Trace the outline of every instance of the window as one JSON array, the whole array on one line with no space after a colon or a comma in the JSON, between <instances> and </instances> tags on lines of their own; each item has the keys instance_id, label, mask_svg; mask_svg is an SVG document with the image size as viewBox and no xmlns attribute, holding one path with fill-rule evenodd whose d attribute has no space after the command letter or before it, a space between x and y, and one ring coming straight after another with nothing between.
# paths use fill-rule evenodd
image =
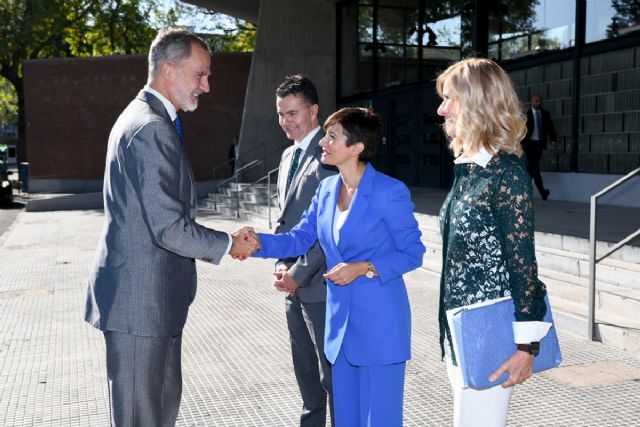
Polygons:
<instances>
[{"instance_id":1,"label":"window","mask_svg":"<svg viewBox=\"0 0 640 427\"><path fill-rule=\"evenodd\" d=\"M341 4L340 19L341 72L340 77L340 96L346 96L418 82L420 78L430 80L451 61L460 59L461 33L461 19L459 13L452 6L434 5L423 0L372 0L370 1L349 1ZM424 13L420 17L421 9Z\"/></svg>"},{"instance_id":2,"label":"window","mask_svg":"<svg viewBox=\"0 0 640 427\"><path fill-rule=\"evenodd\" d=\"M489 56L499 60L515 58L551 50L565 49L575 45L575 1L567 0L539 0L526 2L512 2L504 1L493 4L490 14L489 31Z\"/></svg>"},{"instance_id":3,"label":"window","mask_svg":"<svg viewBox=\"0 0 640 427\"><path fill-rule=\"evenodd\" d=\"M622 36L640 30L640 2L631 0L612 0L610 1L599 0L595 1L587 1L585 42L588 43Z\"/></svg>"}]
</instances>

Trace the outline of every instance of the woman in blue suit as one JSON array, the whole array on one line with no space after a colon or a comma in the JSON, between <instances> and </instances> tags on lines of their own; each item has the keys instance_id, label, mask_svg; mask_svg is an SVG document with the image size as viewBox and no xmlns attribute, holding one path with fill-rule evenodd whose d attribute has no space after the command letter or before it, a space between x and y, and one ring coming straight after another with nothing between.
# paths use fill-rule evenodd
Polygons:
<instances>
[{"instance_id":1,"label":"woman in blue suit","mask_svg":"<svg viewBox=\"0 0 640 427\"><path fill-rule=\"evenodd\" d=\"M295 228L284 234L258 234L261 248L254 256L266 258L284 258L302 255L318 240L324 250L328 271L325 276L328 284L325 341L325 355L333 367L333 386L336 427L393 427L402 425L403 393L406 361L410 359L411 316L407 293L402 275L422 265L425 248L420 239L421 233L413 214L413 204L407 187L401 182L376 171L369 163L375 154L382 132L382 122L378 114L363 108L344 108L331 115L324 124L326 135L321 142L323 163L336 166L340 173L321 181L311 205Z\"/></svg>"}]
</instances>

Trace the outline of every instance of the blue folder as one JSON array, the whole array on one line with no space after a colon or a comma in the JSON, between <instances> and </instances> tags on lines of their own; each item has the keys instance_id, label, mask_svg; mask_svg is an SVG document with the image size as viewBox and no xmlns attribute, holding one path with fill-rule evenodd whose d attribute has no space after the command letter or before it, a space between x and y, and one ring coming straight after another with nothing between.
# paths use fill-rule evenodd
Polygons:
<instances>
[{"instance_id":1,"label":"blue folder","mask_svg":"<svg viewBox=\"0 0 640 427\"><path fill-rule=\"evenodd\" d=\"M512 324L515 320L514 315L515 308L511 297L502 298L449 311L448 315L458 364L461 369L465 387L470 387L476 389L486 389L502 383L508 378L508 373L504 373L497 381L491 383L488 379L515 351L513 328ZM534 359L533 368L534 373L560 366L562 358L548 297L544 296L547 307L544 322L553 323L547 334L540 342L540 354Z\"/></svg>"}]
</instances>

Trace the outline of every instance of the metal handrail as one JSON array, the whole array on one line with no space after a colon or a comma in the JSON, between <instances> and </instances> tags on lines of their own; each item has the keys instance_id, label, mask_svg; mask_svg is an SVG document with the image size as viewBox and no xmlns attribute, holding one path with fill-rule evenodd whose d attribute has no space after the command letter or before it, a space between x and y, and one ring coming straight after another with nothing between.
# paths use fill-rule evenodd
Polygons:
<instances>
[{"instance_id":1,"label":"metal handrail","mask_svg":"<svg viewBox=\"0 0 640 427\"><path fill-rule=\"evenodd\" d=\"M240 190L238 185L240 172L244 172L257 166L262 165L266 166L268 158L277 153L281 154L286 147L277 147L273 150L267 153L266 150L266 142L259 145L244 153L242 153L243 157L247 154L257 149L262 148L262 158L254 160L247 164L241 167L236 167L234 171L234 175L218 183L214 184L213 194L214 210L217 210L217 197L218 189L224 186L230 182L235 181L236 187L236 216L240 218L240 193L248 190L266 179L268 182L268 190L269 228L271 228L271 201L277 194L271 196L270 184L271 176L278 168L270 171L256 181L247 184L244 188ZM227 165L231 159L229 159L213 168L214 181L215 183L216 170ZM239 157L236 157L236 162L238 161Z\"/></svg>"},{"instance_id":2,"label":"metal handrail","mask_svg":"<svg viewBox=\"0 0 640 427\"><path fill-rule=\"evenodd\" d=\"M234 176L228 178L214 185L213 193L214 195L214 210L217 210L217 193L219 188L223 186L232 181L235 181L237 189L238 179L238 172L244 171L258 165L262 164L265 160L255 160L241 167L236 169ZM237 200L237 211L239 211L239 200Z\"/></svg>"},{"instance_id":3,"label":"metal handrail","mask_svg":"<svg viewBox=\"0 0 640 427\"><path fill-rule=\"evenodd\" d=\"M595 302L596 280L596 264L604 259L640 235L640 228L623 239L606 252L599 257L596 256L596 237L597 215L597 200L633 177L640 174L640 168L638 168L618 180L594 195L591 196L590 213L590 235L589 242L590 246L589 277L589 296L588 319L588 336L589 340L594 341L596 337L595 324Z\"/></svg>"},{"instance_id":4,"label":"metal handrail","mask_svg":"<svg viewBox=\"0 0 640 427\"><path fill-rule=\"evenodd\" d=\"M229 158L213 166L213 180L215 184L217 172L221 168L229 166L230 162L233 161L235 165L233 175L237 174L240 157L239 154L232 158ZM250 153L258 149L262 149L262 159L266 159L266 142L263 142L258 145L243 153L243 157L245 157Z\"/></svg>"},{"instance_id":5,"label":"metal handrail","mask_svg":"<svg viewBox=\"0 0 640 427\"><path fill-rule=\"evenodd\" d=\"M241 190L236 179L236 217L240 218L240 193L248 192L263 181L267 180L267 197L268 211L269 229L272 229L271 212L271 199L277 196L277 193L271 194L271 175L279 170L279 168L275 168L254 182L248 183L243 183L245 184ZM261 160L259 161L255 161L251 164L246 166L258 166L263 163ZM214 193L214 209L217 210L216 197L216 193ZM219 185L221 186L232 180L229 179Z\"/></svg>"},{"instance_id":6,"label":"metal handrail","mask_svg":"<svg viewBox=\"0 0 640 427\"><path fill-rule=\"evenodd\" d=\"M251 183L247 183L247 185L240 190L237 191L237 200L239 200L239 194L242 192L246 192L253 189L255 186L264 181L267 180L267 201L268 207L269 229L273 228L272 227L271 220L271 199L277 196L277 193L271 194L271 177L272 173L277 172L280 168L275 168L267 173L267 174L261 177L257 180ZM239 202L237 205L236 214L239 219Z\"/></svg>"},{"instance_id":7,"label":"metal handrail","mask_svg":"<svg viewBox=\"0 0 640 427\"><path fill-rule=\"evenodd\" d=\"M275 168L268 172L267 177L267 192L268 214L268 225L269 229L272 229L271 210L271 199L276 196L277 196L277 193L271 194L271 175L279 170L279 166L278 168Z\"/></svg>"}]
</instances>

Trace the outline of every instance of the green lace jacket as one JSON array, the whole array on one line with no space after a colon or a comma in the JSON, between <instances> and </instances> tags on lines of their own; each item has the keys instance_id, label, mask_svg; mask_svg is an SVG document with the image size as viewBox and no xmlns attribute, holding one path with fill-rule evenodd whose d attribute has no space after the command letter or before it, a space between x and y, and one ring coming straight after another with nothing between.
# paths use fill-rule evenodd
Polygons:
<instances>
[{"instance_id":1,"label":"green lace jacket","mask_svg":"<svg viewBox=\"0 0 640 427\"><path fill-rule=\"evenodd\" d=\"M485 168L475 163L461 163L454 166L455 176L453 186L444 203L439 216L443 247L443 264L440 287L439 319L441 348L444 356L444 336L451 342L451 337L446 318L446 310L486 300L511 295L516 307L515 315L516 321L541 321L546 311L544 299L546 292L545 285L538 280L534 244L534 218L531 197L531 185L530 178L518 156L498 154L491 158Z\"/></svg>"}]
</instances>

